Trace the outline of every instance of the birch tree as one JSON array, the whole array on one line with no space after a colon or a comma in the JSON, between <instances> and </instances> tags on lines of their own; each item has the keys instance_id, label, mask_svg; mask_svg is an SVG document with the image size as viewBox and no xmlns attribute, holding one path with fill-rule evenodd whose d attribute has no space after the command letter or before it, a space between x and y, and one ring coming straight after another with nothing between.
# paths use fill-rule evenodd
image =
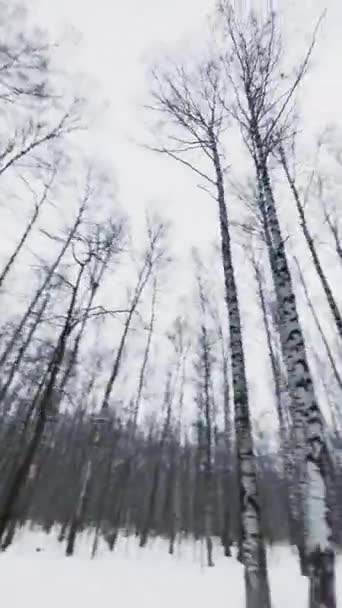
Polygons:
<instances>
[{"instance_id":1,"label":"birch tree","mask_svg":"<svg viewBox=\"0 0 342 608\"><path fill-rule=\"evenodd\" d=\"M226 57L227 75L235 92L235 105L232 112L240 124L244 140L252 156L260 189L260 202L262 211L270 261L280 317L280 332L283 354L287 369L289 387L292 401L291 413L293 418L297 445L297 465L305 462L305 470L300 471L299 478L301 493L300 497L305 513L305 550L310 580L310 608L334 608L336 604L334 568L334 552L327 497L328 455L325 439L323 418L315 395L313 382L307 359L305 341L297 312L296 299L279 221L269 170L270 153L279 142L279 134L284 139L290 127L290 108L296 89L305 73L314 44L314 40L292 83L283 87L279 84L281 68L281 43L275 15L271 13L264 24L253 15L242 24L228 2L220 4L224 25L230 44Z\"/></svg>"},{"instance_id":2,"label":"birch tree","mask_svg":"<svg viewBox=\"0 0 342 608\"><path fill-rule=\"evenodd\" d=\"M276 407L279 425L280 447L280 451L286 486L286 494L290 533L290 540L295 545L300 545L302 536L301 527L303 523L298 512L293 481L294 476L292 434L292 425L286 401L287 393L287 388L284 381L283 372L274 344L272 333L272 322L269 315L263 275L260 266L254 256L252 261L255 271L258 296L261 308L267 343L267 347L272 373L272 377L274 385Z\"/></svg>"},{"instance_id":3,"label":"birch tree","mask_svg":"<svg viewBox=\"0 0 342 608\"><path fill-rule=\"evenodd\" d=\"M180 162L192 170L201 180L202 187L209 191L216 203L218 210L222 260L230 339L233 385L238 473L240 487L241 533L242 557L245 569L246 595L246 604L248 608L258 608L270 606L270 596L267 575L265 550L262 538L260 512L253 451L253 442L249 406L248 393L239 304L232 254L232 249L224 180L226 171L223 147L221 139L227 127L227 115L220 101L226 92L219 64L211 59L190 70L177 65L167 73L155 73L151 108L161 119L158 123L158 133L166 133L166 141L156 145L154 149Z\"/></svg>"}]
</instances>

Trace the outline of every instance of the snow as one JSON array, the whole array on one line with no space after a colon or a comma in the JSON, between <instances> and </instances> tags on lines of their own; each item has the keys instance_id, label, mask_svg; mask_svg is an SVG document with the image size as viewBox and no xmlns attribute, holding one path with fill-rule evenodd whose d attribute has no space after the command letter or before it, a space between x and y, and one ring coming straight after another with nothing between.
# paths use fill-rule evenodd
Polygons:
<instances>
[{"instance_id":1,"label":"snow","mask_svg":"<svg viewBox=\"0 0 342 608\"><path fill-rule=\"evenodd\" d=\"M181 608L206 608L210 605L220 608L244 608L243 573L241 565L234 558L224 558L219 547L215 546L215 568L204 567L205 556L200 544L184 543L178 548L174 557L168 555L166 544L160 540L154 541L145 549L139 549L134 539L121 539L116 551L111 555L103 545L99 545L99 552L95 559L90 559L91 537L84 535L78 544L75 557L64 557L65 546L58 543L54 534L47 535L36 531L20 533L14 545L5 553L0 555L0 596L1 606L16 608L92 608L108 608L114 605L124 608ZM291 550L285 547L276 547L269 550L270 574L273 608L301 608L307 604L307 581L299 575L297 561ZM337 563L340 574L338 608L342 608L342 559ZM40 552L35 551L37 547L42 548Z\"/></svg>"}]
</instances>

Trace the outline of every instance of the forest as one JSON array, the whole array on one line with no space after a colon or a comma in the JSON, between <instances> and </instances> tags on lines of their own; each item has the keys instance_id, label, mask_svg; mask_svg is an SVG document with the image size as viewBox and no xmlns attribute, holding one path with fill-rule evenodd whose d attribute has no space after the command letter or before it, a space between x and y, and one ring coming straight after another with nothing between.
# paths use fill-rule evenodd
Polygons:
<instances>
[{"instance_id":1,"label":"forest","mask_svg":"<svg viewBox=\"0 0 342 608\"><path fill-rule=\"evenodd\" d=\"M290 66L280 15L272 9L265 14L236 8L227 0L221 0L208 21L205 42L191 53L177 53L147 65L148 98L141 100L149 129L145 141L137 143L145 154L174 165L192 179L194 201L198 195L196 215L186 229L188 254L185 261L177 251L177 233L167 212L146 207L138 227L121 201L117 180L100 159L85 153L85 143L92 133L93 109L65 70L55 63L56 45L47 32L33 25L28 11L23 6L1 1L0 86L1 137L0 150L0 542L3 553L16 541L18 531L27 526L56 530L67 556L76 554L79 533L91 529L91 558L96 558L100 538L115 552L118 536L135 537L142 548L157 536L166 539L170 555L178 542L203 540L208 568L215 566L215 538L228 561L235 551L244 569L246 608L272 608L265 548L276 543L294 546L301 574L309 580L308 608L336 608L335 559L342 546L342 298L338 287L342 268L342 226L339 208L342 179L342 151L339 126L329 124L305 154L305 110L300 93L310 72L325 15L321 15L302 54ZM216 238L202 247L192 244L204 197L209 200L216 216Z\"/></svg>"}]
</instances>

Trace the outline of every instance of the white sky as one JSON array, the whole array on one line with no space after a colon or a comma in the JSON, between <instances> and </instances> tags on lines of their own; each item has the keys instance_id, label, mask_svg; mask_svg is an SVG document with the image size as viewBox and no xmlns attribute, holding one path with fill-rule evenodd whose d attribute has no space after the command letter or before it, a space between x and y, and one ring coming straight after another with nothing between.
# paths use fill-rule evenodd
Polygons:
<instances>
[{"instance_id":1,"label":"white sky","mask_svg":"<svg viewBox=\"0 0 342 608\"><path fill-rule=\"evenodd\" d=\"M136 146L129 138L142 139L146 131L142 124L142 114L138 106L147 101L146 59L158 60L162 50L176 48L191 34L198 34L207 15L215 4L213 0L30 0L30 9L34 8L36 20L50 31L53 38L58 38L62 30L71 24L82 36L77 53L68 46L63 49L63 62L72 71L82 71L89 80L89 96L93 99L107 100L107 107L101 111L89 143L96 153L112 166L119 183L120 200L133 216L138 217L143 213L146 204L153 203L175 222L179 249L183 250L194 244L206 246L217 235L217 221L215 203L196 187L196 179L186 169ZM302 98L305 106L304 120L308 155L312 152L312 136L329 122L341 122L342 77L341 72L342 42L340 38L342 15L341 0L290 0L279 2L274 1L273 5L284 13L284 27L290 43L288 51L296 55L305 49L317 18L324 8L329 9L317 44L312 68L306 82ZM246 346L252 347L253 387L261 408L264 392L257 379L263 368L253 343L259 348L254 331ZM188 277L185 264L178 269L177 285L185 288ZM243 257L236 264L240 283L243 273ZM242 308L248 309L248 303L242 302ZM260 1L259 6L266 5Z\"/></svg>"},{"instance_id":2,"label":"white sky","mask_svg":"<svg viewBox=\"0 0 342 608\"><path fill-rule=\"evenodd\" d=\"M191 238L196 244L215 235L216 215L212 203L196 189L194 177L171 161L162 159L129 142L129 138L143 139L146 133L142 126L142 113L139 108L147 99L146 59L158 60L161 49L172 49L191 34L199 30L215 4L214 0L113 0L35 0L30 5L36 6L36 19L51 30L52 36L58 36L64 25L71 24L80 32L83 39L77 56L66 54L65 60L69 67L74 66L93 78L90 95L97 94L100 98L108 100L109 108L98 119L97 136L92 138L98 154L110 160L117 174L124 203L136 213L143 209L146 202L157 201L162 209L166 208L176 222L180 240L188 239L188 229L191 224ZM329 9L315 51L312 69L305 86L305 117L308 133L320 128L332 119L339 121L342 92L341 66L342 44L339 39L342 10L341 0L304 0L299 3L292 0L274 1L273 5L284 13L284 27L290 37L289 52L296 54L303 51L309 40L315 22L324 8ZM254 5L263 7L268 1L255 0ZM197 214L200 203L202 214ZM192 220L196 213L196 225Z\"/></svg>"},{"instance_id":3,"label":"white sky","mask_svg":"<svg viewBox=\"0 0 342 608\"><path fill-rule=\"evenodd\" d=\"M183 218L177 222L180 240L187 238L187 229L192 219L193 205L184 204L185 200L198 198L191 175L154 154L141 149L128 140L134 138L143 141L147 134L142 124L143 111L138 107L147 101L146 70L144 62L147 56L156 59L161 46L174 45L184 36L202 23L214 1L199 0L195 3L176 0L168 3L155 0L140 2L136 0L113 2L109 0L90 1L64 0L52 3L48 0L36 0L40 21L51 28L52 34L59 31L63 23L72 23L81 33L83 38L78 57L73 57L71 62L97 81L95 85L96 94L110 103L104 116L99 117L95 150L111 161L118 177L122 201L135 215L142 211L146 203L156 202L174 218ZM197 222L197 240L202 239L202 231L206 232L205 218L203 222ZM206 205L212 207L204 196L204 215ZM216 217L212 214L212 227Z\"/></svg>"}]
</instances>

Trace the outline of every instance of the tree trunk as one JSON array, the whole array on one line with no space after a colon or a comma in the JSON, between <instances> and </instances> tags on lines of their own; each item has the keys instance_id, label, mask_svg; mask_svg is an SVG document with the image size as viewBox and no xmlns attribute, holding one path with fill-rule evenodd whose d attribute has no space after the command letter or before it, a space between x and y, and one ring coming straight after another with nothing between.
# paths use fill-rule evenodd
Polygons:
<instances>
[{"instance_id":1,"label":"tree trunk","mask_svg":"<svg viewBox=\"0 0 342 608\"><path fill-rule=\"evenodd\" d=\"M266 229L269 233L272 248L269 252L271 266L280 315L280 335L283 353L288 375L288 380L292 404L291 412L294 420L297 433L297 461L305 466L305 470L301 467L300 477L301 497L304 501L306 557L311 588L311 597L316 598L316 589L325 590L325 598L320 597L320 608L335 608L336 603L331 603L331 598L334 594L334 578L329 570L334 571L334 552L332 542L332 532L328 509L327 496L328 454L324 436L324 422L315 396L313 384L307 360L304 338L299 321L292 281L287 261L284 243L282 238L268 173L266 161L263 155L262 147L257 145L257 169L264 197L263 208ZM317 578L320 574L321 582L317 585ZM326 585L327 581L331 583L328 590ZM319 606L313 602L311 608Z\"/></svg>"},{"instance_id":2,"label":"tree trunk","mask_svg":"<svg viewBox=\"0 0 342 608\"><path fill-rule=\"evenodd\" d=\"M260 509L253 449L253 443L248 398L248 389L245 368L245 362L242 339L242 333L237 290L232 259L228 219L225 197L222 170L215 140L212 145L217 179L218 198L222 254L226 300L228 313L230 336L230 346L232 361L232 372L235 418L237 460L240 490L241 545L243 562L245 570L246 596L246 608L270 608L271 604L266 562L266 553L262 537Z\"/></svg>"},{"instance_id":3,"label":"tree trunk","mask_svg":"<svg viewBox=\"0 0 342 608\"><path fill-rule=\"evenodd\" d=\"M83 203L80 208L78 214L65 242L62 247L54 262L50 267L42 284L37 290L28 307L19 324L16 328L11 340L2 354L0 358L0 368L2 367L11 353L17 341L22 334L28 320L31 316L42 295L49 286L54 274L63 258L71 243L81 223L85 208L85 203Z\"/></svg>"},{"instance_id":4,"label":"tree trunk","mask_svg":"<svg viewBox=\"0 0 342 608\"><path fill-rule=\"evenodd\" d=\"M140 371L137 395L135 400L133 414L133 433L135 431L138 419L139 412L142 393L144 385L145 377L149 356L153 333L154 329L155 319L155 312L157 289L157 283L155 278L153 285L153 290L151 308L151 315L148 329L148 333L145 351Z\"/></svg>"},{"instance_id":5,"label":"tree trunk","mask_svg":"<svg viewBox=\"0 0 342 608\"><path fill-rule=\"evenodd\" d=\"M158 448L158 457L153 469L151 488L148 495L147 507L144 518L140 538L140 547L146 546L149 534L153 521L154 516L161 471L161 464L163 456L164 446L169 430L171 420L172 402L172 395L170 394L171 380L171 374L169 373L167 378L164 401L166 409L165 419Z\"/></svg>"},{"instance_id":6,"label":"tree trunk","mask_svg":"<svg viewBox=\"0 0 342 608\"><path fill-rule=\"evenodd\" d=\"M68 338L72 330L72 317L74 310L81 280L85 267L83 264L78 274L76 283L72 291L72 295L65 323L49 366L48 377L46 386L38 400L37 411L37 421L25 455L18 466L9 485L4 502L0 510L0 542L10 520L14 517L14 508L20 492L24 484L42 438L51 404L54 387L64 358ZM40 396L40 386L36 394ZM36 398L32 401L35 402Z\"/></svg>"},{"instance_id":7,"label":"tree trunk","mask_svg":"<svg viewBox=\"0 0 342 608\"><path fill-rule=\"evenodd\" d=\"M69 556L73 555L76 537L78 530L83 518L85 510L87 498L88 498L90 483L91 482L92 470L91 460L88 460L86 467L82 486L78 501L74 515L72 519L69 531L66 550L66 555Z\"/></svg>"},{"instance_id":8,"label":"tree trunk","mask_svg":"<svg viewBox=\"0 0 342 608\"><path fill-rule=\"evenodd\" d=\"M21 363L25 354L31 343L31 341L47 307L50 301L51 295L50 293L47 293L45 297L33 323L25 340L19 349L18 353L11 367L11 369L5 384L1 387L0 392L0 402L4 401L10 388L15 375L19 371Z\"/></svg>"},{"instance_id":9,"label":"tree trunk","mask_svg":"<svg viewBox=\"0 0 342 608\"><path fill-rule=\"evenodd\" d=\"M280 438L280 451L282 460L286 486L287 508L289 520L290 541L298 547L302 555L303 535L300 533L302 521L298 520L299 514L296 504L296 494L293 487L293 476L294 470L291 459L292 449L290 438L290 430L288 420L288 412L284 409L284 405L282 396L281 375L281 371L277 362L272 342L271 329L268 317L265 297L263 287L262 279L259 268L255 265L256 276L258 288L258 292L262 313L264 326L267 340L268 352L270 360L275 391L276 404L279 424Z\"/></svg>"},{"instance_id":10,"label":"tree trunk","mask_svg":"<svg viewBox=\"0 0 342 608\"><path fill-rule=\"evenodd\" d=\"M151 245L151 249L140 272L126 321L115 359L113 364L112 371L107 383L102 404L102 409L104 410L108 409L110 396L111 396L114 385L118 375L126 341L132 319L135 312L139 304L142 295L151 275L153 268L152 254L158 234L155 238Z\"/></svg>"}]
</instances>

